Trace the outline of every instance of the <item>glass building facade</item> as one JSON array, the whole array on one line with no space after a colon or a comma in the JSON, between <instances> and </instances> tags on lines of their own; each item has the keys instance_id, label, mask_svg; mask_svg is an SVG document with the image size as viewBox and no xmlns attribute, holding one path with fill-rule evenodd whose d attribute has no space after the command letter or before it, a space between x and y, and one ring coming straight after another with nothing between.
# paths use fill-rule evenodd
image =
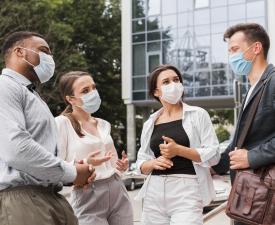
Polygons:
<instances>
[{"instance_id":1,"label":"glass building facade","mask_svg":"<svg viewBox=\"0 0 275 225\"><path fill-rule=\"evenodd\" d=\"M223 40L223 34L227 27L242 22L255 22L260 24L267 28L266 7L266 0L132 0L132 95L133 103L151 100L148 94L147 87L148 75L158 64L171 64L175 66L182 72L183 76L185 91L185 96L189 99L211 99L220 98L224 96L233 96L233 75L228 66L227 44Z\"/></svg>"}]
</instances>

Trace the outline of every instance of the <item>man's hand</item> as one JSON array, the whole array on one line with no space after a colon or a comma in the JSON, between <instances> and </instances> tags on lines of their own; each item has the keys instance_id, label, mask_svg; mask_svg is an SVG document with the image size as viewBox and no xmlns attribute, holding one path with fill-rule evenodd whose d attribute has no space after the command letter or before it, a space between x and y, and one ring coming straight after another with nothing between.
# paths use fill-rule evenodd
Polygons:
<instances>
[{"instance_id":1,"label":"man's hand","mask_svg":"<svg viewBox=\"0 0 275 225\"><path fill-rule=\"evenodd\" d=\"M122 159L117 160L116 165L117 165L116 168L118 170L121 172L125 172L128 169L129 165L129 161L127 156L124 150L122 152Z\"/></svg>"},{"instance_id":2,"label":"man's hand","mask_svg":"<svg viewBox=\"0 0 275 225\"><path fill-rule=\"evenodd\" d=\"M87 158L87 163L92 165L94 166L98 166L105 162L109 160L113 157L113 153L110 151L106 153L103 157L98 157L98 156L100 153L100 151L95 151L97 152L90 153Z\"/></svg>"},{"instance_id":3,"label":"man's hand","mask_svg":"<svg viewBox=\"0 0 275 225\"><path fill-rule=\"evenodd\" d=\"M232 150L229 154L230 160L230 169L235 169L233 170L240 169L245 169L250 167L248 160L248 151L245 149L238 149L233 151Z\"/></svg>"},{"instance_id":4,"label":"man's hand","mask_svg":"<svg viewBox=\"0 0 275 225\"><path fill-rule=\"evenodd\" d=\"M172 167L173 166L173 162L169 159L166 158L162 156L161 156L153 160L152 161L152 166L153 170L165 170Z\"/></svg>"},{"instance_id":5,"label":"man's hand","mask_svg":"<svg viewBox=\"0 0 275 225\"><path fill-rule=\"evenodd\" d=\"M176 156L177 156L177 150L178 144L172 139L168 137L162 136L162 137L165 142L166 143L162 144L159 145L160 149L161 155L168 159L170 159Z\"/></svg>"},{"instance_id":6,"label":"man's hand","mask_svg":"<svg viewBox=\"0 0 275 225\"><path fill-rule=\"evenodd\" d=\"M77 176L74 182L74 185L78 187L84 187L88 185L93 182L96 176L95 171L96 170L89 165L85 164L80 164L78 163L74 166L76 166L77 174Z\"/></svg>"}]
</instances>

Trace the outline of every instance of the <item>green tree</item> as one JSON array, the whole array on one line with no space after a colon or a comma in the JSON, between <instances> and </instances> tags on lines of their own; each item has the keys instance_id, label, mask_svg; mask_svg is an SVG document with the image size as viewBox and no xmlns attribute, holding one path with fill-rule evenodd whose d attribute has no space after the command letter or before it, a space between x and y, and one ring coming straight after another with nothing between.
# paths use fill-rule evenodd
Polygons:
<instances>
[{"instance_id":1,"label":"green tree","mask_svg":"<svg viewBox=\"0 0 275 225\"><path fill-rule=\"evenodd\" d=\"M55 116L59 114L64 108L64 104L59 95L57 85L60 75L71 70L86 70L92 74L97 84L102 100L102 105L96 116L102 117L110 122L113 126L113 131L115 136L119 135L118 125L122 124L126 127L125 116L126 112L125 107L121 99L121 51L120 46L121 42L120 11L120 1L118 0L44 0L5 0L1 2L0 15L0 44L1 46L6 35L15 31L26 30L37 32L43 34L50 45L53 52L56 65L55 77L39 88L40 93L47 103ZM121 136L125 141L125 128ZM1 57L0 65L3 67L3 57Z\"/></svg>"}]
</instances>

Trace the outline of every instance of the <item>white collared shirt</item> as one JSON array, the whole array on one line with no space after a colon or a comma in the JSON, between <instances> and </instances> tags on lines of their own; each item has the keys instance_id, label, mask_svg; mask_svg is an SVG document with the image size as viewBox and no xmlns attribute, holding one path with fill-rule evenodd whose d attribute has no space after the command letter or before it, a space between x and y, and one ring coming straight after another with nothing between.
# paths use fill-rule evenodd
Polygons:
<instances>
[{"instance_id":1,"label":"white collared shirt","mask_svg":"<svg viewBox=\"0 0 275 225\"><path fill-rule=\"evenodd\" d=\"M219 143L212 124L211 120L207 111L199 107L191 106L182 102L183 106L182 125L186 132L190 142L190 147L196 149L200 156L201 162L193 162L194 168L196 172L200 186L200 192L204 205L208 205L215 196L215 193L211 176L209 169L212 166L218 163L220 158ZM138 152L137 162L137 166L139 173L141 173L140 168L142 164L146 161L150 160L155 159L154 153L150 148L150 141L156 119L158 118L163 109L160 109L149 117L149 119L144 123L142 132L141 137L141 146ZM145 186L139 195L139 196L144 197L146 190Z\"/></svg>"}]
</instances>

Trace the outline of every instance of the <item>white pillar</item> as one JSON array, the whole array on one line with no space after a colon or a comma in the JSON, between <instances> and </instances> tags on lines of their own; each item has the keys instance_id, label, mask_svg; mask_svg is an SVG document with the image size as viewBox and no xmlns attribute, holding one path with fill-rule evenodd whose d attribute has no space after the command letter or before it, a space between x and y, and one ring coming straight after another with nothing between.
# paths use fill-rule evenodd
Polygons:
<instances>
[{"instance_id":1,"label":"white pillar","mask_svg":"<svg viewBox=\"0 0 275 225\"><path fill-rule=\"evenodd\" d=\"M269 56L269 62L273 64L275 64L275 12L275 1L273 0L267 0L267 6L268 28L268 32L270 39L271 47L270 45Z\"/></svg>"},{"instance_id":2,"label":"white pillar","mask_svg":"<svg viewBox=\"0 0 275 225\"><path fill-rule=\"evenodd\" d=\"M135 161L136 159L136 130L135 111L135 106L132 104L127 104L127 154L130 161Z\"/></svg>"}]
</instances>

